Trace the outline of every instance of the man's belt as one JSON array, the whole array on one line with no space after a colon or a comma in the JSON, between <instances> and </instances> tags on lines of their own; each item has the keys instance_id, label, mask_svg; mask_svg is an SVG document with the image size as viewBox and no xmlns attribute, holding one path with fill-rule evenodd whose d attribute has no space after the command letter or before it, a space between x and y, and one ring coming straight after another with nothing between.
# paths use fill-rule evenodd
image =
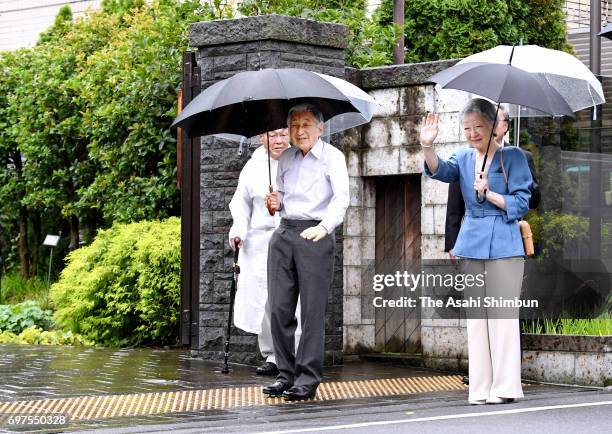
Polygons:
<instances>
[{"instance_id":1,"label":"man's belt","mask_svg":"<svg viewBox=\"0 0 612 434\"><path fill-rule=\"evenodd\" d=\"M306 228L314 226L316 226L322 221L320 220L299 220L282 218L281 221L281 226L293 228Z\"/></svg>"}]
</instances>

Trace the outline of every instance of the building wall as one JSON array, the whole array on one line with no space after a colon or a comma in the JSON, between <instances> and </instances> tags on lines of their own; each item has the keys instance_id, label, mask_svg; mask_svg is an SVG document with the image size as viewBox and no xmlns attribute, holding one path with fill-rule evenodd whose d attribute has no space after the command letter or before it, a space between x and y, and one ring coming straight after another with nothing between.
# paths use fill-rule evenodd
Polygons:
<instances>
[{"instance_id":1,"label":"building wall","mask_svg":"<svg viewBox=\"0 0 612 434\"><path fill-rule=\"evenodd\" d=\"M451 65L456 61L441 61L361 70L359 84L382 105L369 124L344 139L351 185L351 203L345 219L344 244L344 354L377 351L375 339L377 325L374 320L372 301L372 280L376 258L374 258L376 178L382 176L405 175L421 175L423 168L423 159L418 140L422 116L431 110L440 113L440 132L435 146L441 157L448 157L458 148L465 145L460 122L460 111L472 95L452 90L437 90L425 80L430 75ZM433 368L457 370L465 370L467 366L467 340L464 320L433 318L433 312L422 310L421 345L426 365ZM448 185L422 176L421 183L422 198L421 223L421 256L423 262L447 258L444 248L444 230Z\"/></svg>"},{"instance_id":2,"label":"building wall","mask_svg":"<svg viewBox=\"0 0 612 434\"><path fill-rule=\"evenodd\" d=\"M83 16L87 10L95 10L100 8L102 0L73 0L69 1L51 0L0 0L0 51L7 51L34 46L38 40L39 34L52 25L61 7L67 5L71 8L74 18Z\"/></svg>"}]
</instances>

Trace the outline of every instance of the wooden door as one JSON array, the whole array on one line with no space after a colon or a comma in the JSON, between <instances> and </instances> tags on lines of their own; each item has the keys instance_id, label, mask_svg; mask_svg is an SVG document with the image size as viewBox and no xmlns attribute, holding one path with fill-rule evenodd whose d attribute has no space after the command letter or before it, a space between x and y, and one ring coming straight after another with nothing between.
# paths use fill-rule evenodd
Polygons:
<instances>
[{"instance_id":1,"label":"wooden door","mask_svg":"<svg viewBox=\"0 0 612 434\"><path fill-rule=\"evenodd\" d=\"M421 177L417 175L393 176L379 178L376 187L376 233L375 256L376 264L375 273L380 274L394 274L398 271L416 274L421 271ZM407 353L420 352L420 308L398 308L375 308L376 348L384 352ZM386 299L399 299L403 296L415 294L407 294L405 287L386 288L381 295Z\"/></svg>"}]
</instances>

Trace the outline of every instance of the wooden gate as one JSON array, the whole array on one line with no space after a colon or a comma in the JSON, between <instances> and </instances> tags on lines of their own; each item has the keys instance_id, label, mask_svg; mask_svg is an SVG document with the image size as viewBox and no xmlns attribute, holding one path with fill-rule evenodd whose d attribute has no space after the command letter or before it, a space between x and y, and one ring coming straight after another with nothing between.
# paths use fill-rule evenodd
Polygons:
<instances>
[{"instance_id":1,"label":"wooden gate","mask_svg":"<svg viewBox=\"0 0 612 434\"><path fill-rule=\"evenodd\" d=\"M188 138L185 132L179 129L178 134L178 184L181 191L181 302L180 329L181 343L193 349L198 349L199 317L200 233L200 137ZM185 52L183 56L183 78L179 104L182 110L201 90L200 69L196 63L195 52Z\"/></svg>"},{"instance_id":2,"label":"wooden gate","mask_svg":"<svg viewBox=\"0 0 612 434\"><path fill-rule=\"evenodd\" d=\"M376 190L376 237L375 254L377 274L393 274L406 270L410 273L419 273L421 264L421 177L417 175L380 177L377 181ZM420 352L420 308L398 308L380 307L375 309L376 348L385 352L411 353ZM385 288L384 299L398 299L406 294L405 288Z\"/></svg>"}]
</instances>

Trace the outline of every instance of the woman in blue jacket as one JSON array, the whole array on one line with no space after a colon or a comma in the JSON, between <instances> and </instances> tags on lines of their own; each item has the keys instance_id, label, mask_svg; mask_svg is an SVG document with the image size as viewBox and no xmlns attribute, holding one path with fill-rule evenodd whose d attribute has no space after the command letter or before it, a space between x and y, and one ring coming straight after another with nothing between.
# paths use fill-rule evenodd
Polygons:
<instances>
[{"instance_id":1,"label":"woman in blue jacket","mask_svg":"<svg viewBox=\"0 0 612 434\"><path fill-rule=\"evenodd\" d=\"M488 143L497 118L495 107L488 100L472 99L463 110L463 130L470 148L460 149L447 160L438 157L433 146L438 130L438 114L429 113L422 123L420 138L425 160L425 174L434 179L449 183L459 181L466 208L464 219L452 253L461 259L463 273L484 276L484 285L469 287L465 295L480 302L480 307L467 310L467 326L469 366L469 404L488 404L506 403L522 397L520 338L518 308L503 308L487 307L487 300L503 298L510 300L520 297L524 268L524 251L518 220L527 213L532 179L525 155L516 147L500 148L491 138L485 170L481 170Z\"/></svg>"}]
</instances>

